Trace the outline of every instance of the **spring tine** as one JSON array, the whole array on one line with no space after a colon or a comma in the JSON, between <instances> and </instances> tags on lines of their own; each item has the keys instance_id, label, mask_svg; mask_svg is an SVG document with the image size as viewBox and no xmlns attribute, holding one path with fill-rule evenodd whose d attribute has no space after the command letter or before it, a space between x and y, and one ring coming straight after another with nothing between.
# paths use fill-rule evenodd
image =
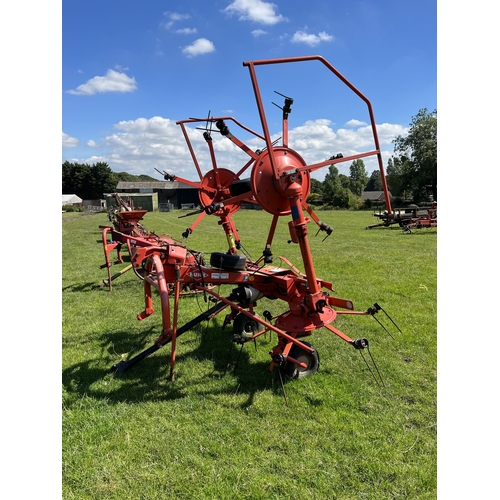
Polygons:
<instances>
[{"instance_id":1,"label":"spring tine","mask_svg":"<svg viewBox=\"0 0 500 500\"><path fill-rule=\"evenodd\" d=\"M385 384L378 368L377 364L376 364L372 354L371 353L369 346L367 347L368 351L368 352L376 369L383 386L384 388L385 386Z\"/></svg>"},{"instance_id":2,"label":"spring tine","mask_svg":"<svg viewBox=\"0 0 500 500\"><path fill-rule=\"evenodd\" d=\"M394 326L398 329L401 334L403 333L399 327L400 326L396 325L390 316L381 308L384 313L389 319Z\"/></svg>"},{"instance_id":3,"label":"spring tine","mask_svg":"<svg viewBox=\"0 0 500 500\"><path fill-rule=\"evenodd\" d=\"M241 344L241 346L240 350L238 354L238 359L237 357L234 367L233 374L234 376L236 374L236 370L240 359L244 344Z\"/></svg>"},{"instance_id":4,"label":"spring tine","mask_svg":"<svg viewBox=\"0 0 500 500\"><path fill-rule=\"evenodd\" d=\"M282 377L281 371L278 367L278 371L281 385L282 388L285 401L287 407L289 406L285 388L284 383Z\"/></svg>"},{"instance_id":5,"label":"spring tine","mask_svg":"<svg viewBox=\"0 0 500 500\"><path fill-rule=\"evenodd\" d=\"M230 367L231 361L231 347L230 347L227 354L228 354L227 359L223 373L223 376L225 376L227 372L229 365Z\"/></svg>"},{"instance_id":6,"label":"spring tine","mask_svg":"<svg viewBox=\"0 0 500 500\"><path fill-rule=\"evenodd\" d=\"M394 341L395 339L383 324L377 319L375 315L372 315L372 316L378 323L387 333Z\"/></svg>"},{"instance_id":7,"label":"spring tine","mask_svg":"<svg viewBox=\"0 0 500 500\"><path fill-rule=\"evenodd\" d=\"M383 308L379 306L380 308L388 318L398 330L401 334L403 333L399 327L398 326L387 313Z\"/></svg>"},{"instance_id":8,"label":"spring tine","mask_svg":"<svg viewBox=\"0 0 500 500\"><path fill-rule=\"evenodd\" d=\"M377 385L381 386L380 385L373 371L369 365L366 359L363 354L362 350L358 351L360 352L362 358L366 365L373 377L377 384Z\"/></svg>"}]
</instances>

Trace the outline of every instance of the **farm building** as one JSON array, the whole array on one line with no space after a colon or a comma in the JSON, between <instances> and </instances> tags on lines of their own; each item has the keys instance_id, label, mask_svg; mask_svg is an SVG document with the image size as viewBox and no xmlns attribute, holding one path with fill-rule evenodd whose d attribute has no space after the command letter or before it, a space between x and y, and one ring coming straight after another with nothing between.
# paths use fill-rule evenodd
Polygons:
<instances>
[{"instance_id":1,"label":"farm building","mask_svg":"<svg viewBox=\"0 0 500 500\"><path fill-rule=\"evenodd\" d=\"M385 202L385 200L384 191L363 191L362 196L362 200L367 200ZM389 196L391 200L393 197L391 193L389 191Z\"/></svg>"},{"instance_id":2,"label":"farm building","mask_svg":"<svg viewBox=\"0 0 500 500\"><path fill-rule=\"evenodd\" d=\"M106 210L106 200L104 199L96 199L92 200L83 200L83 204L85 208L85 210L90 211L97 212Z\"/></svg>"},{"instance_id":3,"label":"farm building","mask_svg":"<svg viewBox=\"0 0 500 500\"><path fill-rule=\"evenodd\" d=\"M83 203L83 200L75 194L63 194L62 197L62 205L79 205Z\"/></svg>"},{"instance_id":4,"label":"farm building","mask_svg":"<svg viewBox=\"0 0 500 500\"><path fill-rule=\"evenodd\" d=\"M191 186L177 181L161 181L135 182L119 181L115 191L123 198L132 195L147 194L151 195L156 194L157 199L155 211L164 207L172 206L177 209L182 208L182 205L192 205L196 206L200 204L197 188ZM137 209L137 204L134 200L134 205ZM142 209L147 209L145 205Z\"/></svg>"}]
</instances>

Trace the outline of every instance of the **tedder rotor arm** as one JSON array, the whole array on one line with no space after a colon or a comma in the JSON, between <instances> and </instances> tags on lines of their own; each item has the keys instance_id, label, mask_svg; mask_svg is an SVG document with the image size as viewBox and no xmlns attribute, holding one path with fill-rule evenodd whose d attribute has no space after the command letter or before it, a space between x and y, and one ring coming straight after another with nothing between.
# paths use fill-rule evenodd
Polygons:
<instances>
[{"instance_id":1,"label":"tedder rotor arm","mask_svg":"<svg viewBox=\"0 0 500 500\"><path fill-rule=\"evenodd\" d=\"M238 210L242 202L246 201L256 203L248 180L240 180L240 175L252 165L253 165L258 157L258 153L254 152L230 133L224 120L232 120L240 127L257 137L264 139L259 134L244 126L232 117L210 117L204 118L191 118L176 122L180 125L194 163L200 178L200 182L194 182L165 172L162 174L166 180L175 180L191 186L197 189L202 209L186 214L180 217L200 214L196 221L182 233L183 238L187 238L193 231L206 214L218 216L225 232L229 245L229 252L234 253L242 246L231 216ZM250 156L250 160L235 174L230 170L218 167L212 139L212 123L216 124L217 132L227 137ZM203 135L208 147L212 165L212 169L203 176L194 150L187 132L185 124L190 123L203 122L207 124L203 129Z\"/></svg>"},{"instance_id":2,"label":"tedder rotor arm","mask_svg":"<svg viewBox=\"0 0 500 500\"><path fill-rule=\"evenodd\" d=\"M305 201L302 201L302 205L306 210L317 225L319 229L318 228L318 232L321 231L325 231L327 234L323 240L323 241L333 232L333 228L330 226L321 221L319 218L309 206Z\"/></svg>"},{"instance_id":3,"label":"tedder rotor arm","mask_svg":"<svg viewBox=\"0 0 500 500\"><path fill-rule=\"evenodd\" d=\"M360 98L364 101L367 106L370 119L375 149L367 153L363 153L359 158L371 155L376 155L381 176L387 210L390 214L392 210L386 181L379 141L372 105L368 99L334 67L322 57L317 55L303 56L243 62L243 66L248 67L256 101L266 145L270 153L270 161L275 180L277 181L280 177L277 163L273 153L271 136L269 131L256 75L255 66L289 63L308 61L320 61L325 66ZM315 165L314 168L319 168L332 163L328 161ZM346 160L354 159L358 155L354 155Z\"/></svg>"}]
</instances>

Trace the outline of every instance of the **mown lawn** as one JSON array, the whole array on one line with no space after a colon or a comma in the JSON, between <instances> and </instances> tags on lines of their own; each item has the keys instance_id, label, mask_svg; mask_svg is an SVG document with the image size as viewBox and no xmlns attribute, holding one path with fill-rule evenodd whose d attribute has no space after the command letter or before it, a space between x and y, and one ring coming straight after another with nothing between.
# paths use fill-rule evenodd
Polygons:
<instances>
[{"instance_id":1,"label":"mown lawn","mask_svg":"<svg viewBox=\"0 0 500 500\"><path fill-rule=\"evenodd\" d=\"M339 317L334 325L352 338L366 337L385 386L376 383L359 352L323 328L308 338L320 354L320 369L315 375L285 383L286 400L277 371L269 372L269 351L277 340L265 335L241 349L231 342L231 328L221 329L225 312L178 338L175 382L168 381L170 349L169 344L125 373L111 373L109 367L151 345L162 329L159 312L139 323L135 316L144 309L142 283L131 271L114 280L112 292L99 284L108 274L98 267L105 262L99 226L109 224L106 213L89 216L62 214L62 381L63 409L62 490L64 499L297 499L436 499L437 481L436 397L437 303L437 229L422 229L406 235L399 227L364 230L375 221L370 212L319 211L320 219L334 227L334 233L324 241L313 223L309 224L310 242L317 276L332 283L338 297L352 300L359 311L378 302L402 330L401 334L382 313L377 316L394 338L384 331L371 316ZM264 211L238 211L234 218L245 250L256 260L264 248L271 216ZM227 243L217 218L206 216L188 239L190 248L208 253L227 250ZM195 219L178 211L169 213L147 213L142 223L148 230L178 238ZM288 243L288 217L281 218L272 245L276 264L281 254L303 271L298 245ZM209 307L201 294L181 299L180 324L185 323ZM284 303L262 300L256 310L260 315L265 308L276 314L287 309Z\"/></svg>"}]
</instances>

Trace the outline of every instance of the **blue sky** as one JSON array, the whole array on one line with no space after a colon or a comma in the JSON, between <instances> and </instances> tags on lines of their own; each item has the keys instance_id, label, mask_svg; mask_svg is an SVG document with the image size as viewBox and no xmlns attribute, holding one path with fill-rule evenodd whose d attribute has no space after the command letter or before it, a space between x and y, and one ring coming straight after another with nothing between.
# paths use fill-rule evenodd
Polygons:
<instances>
[{"instance_id":1,"label":"blue sky","mask_svg":"<svg viewBox=\"0 0 500 500\"><path fill-rule=\"evenodd\" d=\"M248 69L242 65L246 61L312 55L322 56L371 101L385 163L393 152L392 140L398 135L405 134L413 116L422 108L437 109L437 16L435 0L309 1L220 0L216 1L129 1L62 0L62 160L83 163L107 162L111 169L161 178L154 168L193 180L199 180L177 121L192 117L231 116L256 132L262 132ZM367 106L318 61L258 66L257 76L271 134L277 138L281 136L281 111L271 103L284 104L278 92L294 99L289 121L289 145L303 156L307 164L324 160L340 152L346 155L371 149ZM214 133L214 143L221 167L238 170L248 159L226 138ZM259 146L248 134L232 125L230 131L253 148ZM200 143L199 158L204 172L210 168L204 145ZM364 159L368 172L378 168L375 156ZM349 174L349 162L336 165L341 173ZM323 180L326 167L313 173L313 177ZM192 126L194 142L202 134Z\"/></svg>"}]
</instances>

